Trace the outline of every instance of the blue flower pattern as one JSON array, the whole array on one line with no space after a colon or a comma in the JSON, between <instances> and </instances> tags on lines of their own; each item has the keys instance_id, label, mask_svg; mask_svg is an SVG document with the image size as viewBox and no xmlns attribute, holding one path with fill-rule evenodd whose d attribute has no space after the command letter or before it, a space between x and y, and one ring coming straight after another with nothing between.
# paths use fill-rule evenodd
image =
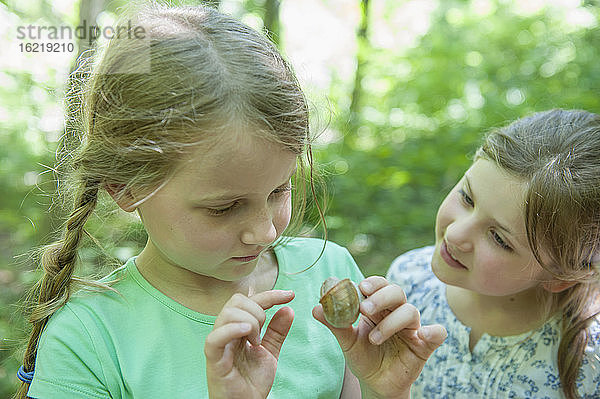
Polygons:
<instances>
[{"instance_id":1,"label":"blue flower pattern","mask_svg":"<svg viewBox=\"0 0 600 399\"><path fill-rule=\"evenodd\" d=\"M508 337L496 337L483 334L471 353L469 346L469 328L461 323L454 315L446 301L444 284L437 279L431 270L430 264L434 248L430 246L413 250L396 258L389 269L387 279L398 284L405 290L408 300L419 309L423 325L437 323L445 326L449 335L443 345L434 352L412 388L412 398L442 399L503 398L526 398L541 399L564 398L561 388L556 357L560 340L560 315L555 316L535 331ZM577 383L578 393L585 399L600 398L600 323L597 319L590 328L589 340Z\"/></svg>"}]
</instances>

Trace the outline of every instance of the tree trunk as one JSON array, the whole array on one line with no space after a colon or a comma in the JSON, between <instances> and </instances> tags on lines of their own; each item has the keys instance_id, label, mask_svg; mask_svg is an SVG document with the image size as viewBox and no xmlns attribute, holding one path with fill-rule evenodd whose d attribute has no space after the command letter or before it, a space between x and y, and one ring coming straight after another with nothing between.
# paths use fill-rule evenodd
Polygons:
<instances>
[{"instance_id":1,"label":"tree trunk","mask_svg":"<svg viewBox=\"0 0 600 399\"><path fill-rule=\"evenodd\" d=\"M356 122L361 104L362 85L361 85L367 60L365 53L369 46L368 31L369 0L361 0L361 17L357 33L357 56L356 54L357 64L355 74L354 85L351 99L350 112L350 118L351 122Z\"/></svg>"},{"instance_id":2,"label":"tree trunk","mask_svg":"<svg viewBox=\"0 0 600 399\"><path fill-rule=\"evenodd\" d=\"M105 8L105 4L106 0L81 0L79 16L79 26L86 26L85 33L83 38L77 40L78 52L78 58L85 51L91 48L96 38L91 37L90 31L90 27L97 26L96 20L98 16Z\"/></svg>"},{"instance_id":3,"label":"tree trunk","mask_svg":"<svg viewBox=\"0 0 600 399\"><path fill-rule=\"evenodd\" d=\"M264 28L267 34L275 44L279 46L280 42L280 23L279 18L280 0L265 0L265 11L263 19Z\"/></svg>"},{"instance_id":4,"label":"tree trunk","mask_svg":"<svg viewBox=\"0 0 600 399\"><path fill-rule=\"evenodd\" d=\"M91 52L86 53L82 58L83 53L91 49L96 39L97 38L91 36L90 26L97 26L97 18L100 13L105 10L106 0L81 0L79 12L79 22L77 27L84 27L85 34L81 34L82 38L77 38L77 45L78 51L77 56L73 62L67 83L66 93L71 93L74 85L78 85L85 76L81 73L76 71L80 63L91 56ZM65 100L65 107L66 111L65 120L65 129L57 151L57 155L60 159L64 152L69 152L77 145L80 138L79 126L74 121L73 109L78 107L70 102L74 99L67 97ZM57 209L60 207L53 207L53 212L51 216L52 221L61 223L67 215L68 210L62 209Z\"/></svg>"}]
</instances>

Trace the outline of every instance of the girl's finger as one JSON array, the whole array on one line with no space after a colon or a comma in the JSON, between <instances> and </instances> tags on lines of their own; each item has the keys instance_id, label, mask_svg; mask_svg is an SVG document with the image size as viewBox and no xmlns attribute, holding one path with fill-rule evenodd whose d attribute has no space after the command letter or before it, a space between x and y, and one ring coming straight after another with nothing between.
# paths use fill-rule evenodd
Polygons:
<instances>
[{"instance_id":1,"label":"girl's finger","mask_svg":"<svg viewBox=\"0 0 600 399\"><path fill-rule=\"evenodd\" d=\"M369 296L361 303L360 308L361 312L370 318L375 322L379 321L376 316L380 313L386 310L392 311L398 307L406 303L406 296L402 288L394 284L390 284L379 289Z\"/></svg>"},{"instance_id":2,"label":"girl's finger","mask_svg":"<svg viewBox=\"0 0 600 399\"><path fill-rule=\"evenodd\" d=\"M251 331L252 327L250 324L242 322L240 323L230 323L215 329L208 334L205 340L204 349L205 355L207 360L213 362L219 361L223 356L224 351L227 344L236 339L244 337Z\"/></svg>"},{"instance_id":3,"label":"girl's finger","mask_svg":"<svg viewBox=\"0 0 600 399\"><path fill-rule=\"evenodd\" d=\"M227 324L237 322L244 322L249 323L252 327L250 334L248 336L249 341L254 345L261 345L260 332L266 319L265 310L277 304L282 304L291 301L294 297L293 291L271 290L254 295L250 298L238 293L234 294L227 302L219 314L215 322L215 329L219 328Z\"/></svg>"},{"instance_id":4,"label":"girl's finger","mask_svg":"<svg viewBox=\"0 0 600 399\"><path fill-rule=\"evenodd\" d=\"M416 330L420 328L420 315L418 309L414 306L412 304L406 303L393 311L380 321L376 326L369 334L369 341L377 346L393 335L404 330Z\"/></svg>"},{"instance_id":5,"label":"girl's finger","mask_svg":"<svg viewBox=\"0 0 600 399\"><path fill-rule=\"evenodd\" d=\"M260 332L265 319L264 311L260 310L259 319L253 314L241 308L230 306L232 307L224 307L215 322L215 325L213 329L217 329L228 324L237 323L246 323L250 325L251 329L247 335L250 342L255 345L260 345ZM258 307L255 303L254 305Z\"/></svg>"},{"instance_id":6,"label":"girl's finger","mask_svg":"<svg viewBox=\"0 0 600 399\"><path fill-rule=\"evenodd\" d=\"M359 283L359 287L364 296L368 296L385 286L389 285L389 283L384 277L380 276L370 276Z\"/></svg>"},{"instance_id":7,"label":"girl's finger","mask_svg":"<svg viewBox=\"0 0 600 399\"><path fill-rule=\"evenodd\" d=\"M262 342L263 347L269 351L275 358L278 358L281 348L290 329L294 318L294 313L292 309L286 306L281 308L276 312L271 320L263 337Z\"/></svg>"},{"instance_id":8,"label":"girl's finger","mask_svg":"<svg viewBox=\"0 0 600 399\"><path fill-rule=\"evenodd\" d=\"M434 325L422 326L417 330L417 337L423 341L424 345L413 345L412 348L413 352L423 360L426 361L431 355L444 341L447 337L447 330L442 326L438 324Z\"/></svg>"},{"instance_id":9,"label":"girl's finger","mask_svg":"<svg viewBox=\"0 0 600 399\"><path fill-rule=\"evenodd\" d=\"M442 325L436 324L434 325L422 326L418 329L417 333L419 337L425 342L426 342L429 348L432 352L444 342L448 335L446 329Z\"/></svg>"},{"instance_id":10,"label":"girl's finger","mask_svg":"<svg viewBox=\"0 0 600 399\"><path fill-rule=\"evenodd\" d=\"M289 290L270 290L258 293L251 296L250 299L255 302L264 310L268 309L275 305L284 304L289 302L293 299L295 295L293 291Z\"/></svg>"},{"instance_id":11,"label":"girl's finger","mask_svg":"<svg viewBox=\"0 0 600 399\"><path fill-rule=\"evenodd\" d=\"M221 321L219 318L224 311L229 308L236 308L244 310L250 314L259 321L261 328L265 321L265 317L264 309L253 300L242 294L236 293L228 300L219 314L219 316L215 322L215 326L218 326Z\"/></svg>"}]
</instances>

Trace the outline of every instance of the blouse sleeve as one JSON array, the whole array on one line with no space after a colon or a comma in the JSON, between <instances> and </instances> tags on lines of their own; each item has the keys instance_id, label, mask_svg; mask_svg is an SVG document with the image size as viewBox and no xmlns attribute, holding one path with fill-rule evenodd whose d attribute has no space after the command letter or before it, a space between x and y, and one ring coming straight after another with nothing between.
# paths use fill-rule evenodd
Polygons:
<instances>
[{"instance_id":1,"label":"blouse sleeve","mask_svg":"<svg viewBox=\"0 0 600 399\"><path fill-rule=\"evenodd\" d=\"M390 281L397 284L403 288L408 298L417 287L421 288L434 277L430 265L434 247L430 246L412 250L397 257L392 263L385 277Z\"/></svg>"}]
</instances>

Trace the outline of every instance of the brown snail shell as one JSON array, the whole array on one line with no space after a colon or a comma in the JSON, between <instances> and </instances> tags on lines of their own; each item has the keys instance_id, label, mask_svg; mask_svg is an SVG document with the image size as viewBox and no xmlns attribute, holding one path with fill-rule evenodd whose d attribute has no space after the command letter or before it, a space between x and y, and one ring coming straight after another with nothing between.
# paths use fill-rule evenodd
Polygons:
<instances>
[{"instance_id":1,"label":"brown snail shell","mask_svg":"<svg viewBox=\"0 0 600 399\"><path fill-rule=\"evenodd\" d=\"M320 303L322 304L325 318L328 323L337 328L343 328L348 327L354 323L359 315L359 307L362 296L354 282L349 279L340 280L334 277L330 277L324 281L321 287L321 296Z\"/></svg>"}]
</instances>

